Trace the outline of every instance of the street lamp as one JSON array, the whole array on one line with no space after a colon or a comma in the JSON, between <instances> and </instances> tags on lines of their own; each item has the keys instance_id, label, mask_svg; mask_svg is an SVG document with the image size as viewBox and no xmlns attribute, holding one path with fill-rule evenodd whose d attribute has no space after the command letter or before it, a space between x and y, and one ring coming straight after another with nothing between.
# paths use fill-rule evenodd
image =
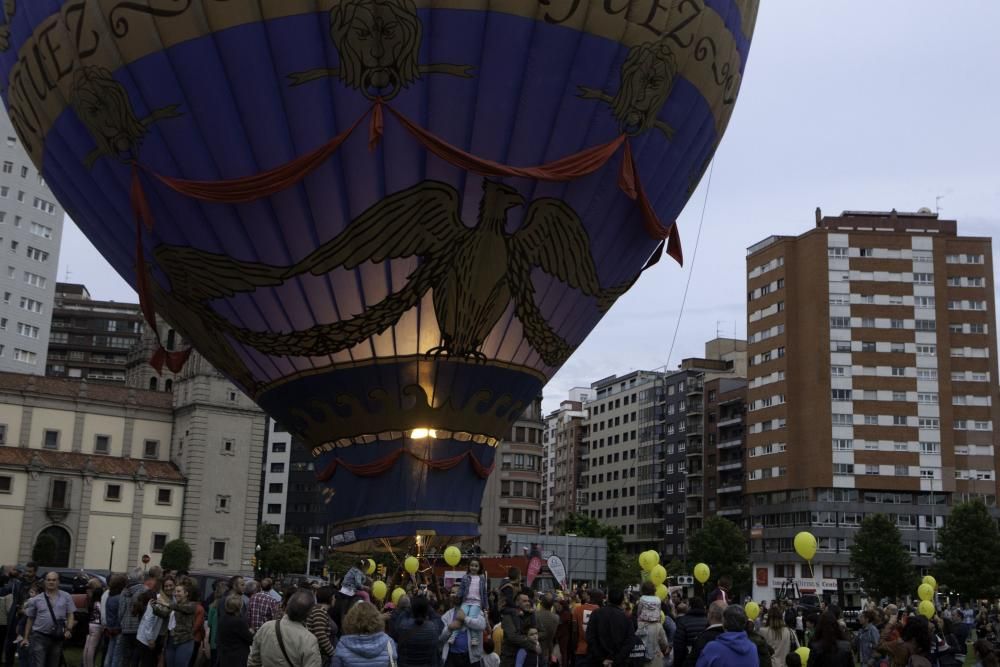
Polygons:
<instances>
[{"instance_id":1,"label":"street lamp","mask_svg":"<svg viewBox=\"0 0 1000 667\"><path fill-rule=\"evenodd\" d=\"M113 571L113 556L116 537L111 535L110 542L109 568L109 573Z\"/></svg>"},{"instance_id":2,"label":"street lamp","mask_svg":"<svg viewBox=\"0 0 1000 667\"><path fill-rule=\"evenodd\" d=\"M261 549L261 545L257 543L255 550L255 573L259 578L261 571L260 555Z\"/></svg>"},{"instance_id":3,"label":"street lamp","mask_svg":"<svg viewBox=\"0 0 1000 667\"><path fill-rule=\"evenodd\" d=\"M317 541L321 538L314 536L308 537L307 552L308 552L307 557L306 571L305 574L308 577L310 574L310 569L312 558L312 544L315 539Z\"/></svg>"}]
</instances>

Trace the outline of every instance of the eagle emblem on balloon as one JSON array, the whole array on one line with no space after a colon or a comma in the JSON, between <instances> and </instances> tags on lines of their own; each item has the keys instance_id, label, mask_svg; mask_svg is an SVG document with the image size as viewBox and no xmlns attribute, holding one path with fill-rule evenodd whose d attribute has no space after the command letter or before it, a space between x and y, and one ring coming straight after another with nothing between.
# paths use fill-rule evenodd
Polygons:
<instances>
[{"instance_id":1,"label":"eagle emblem on balloon","mask_svg":"<svg viewBox=\"0 0 1000 667\"><path fill-rule=\"evenodd\" d=\"M348 224L343 231L292 266L281 267L241 261L189 247L161 245L155 252L157 262L170 281L170 292L158 291L158 304L168 316L182 316L189 331L216 350L227 345L227 337L268 355L308 356L329 355L351 347L390 328L430 291L433 295L433 307L440 332L440 345L424 352L426 356L486 361L480 347L512 302L526 338L547 365L560 366L575 348L551 328L537 305L531 275L535 266L595 300L598 311L605 312L635 281L602 288L592 257L590 240L576 212L562 200L541 197L528 204L521 227L513 234L506 231L508 211L526 203L517 190L501 182L483 179L478 221L470 227L460 219L461 202L458 191L451 185L430 179L380 200ZM303 274L324 275L337 268L354 269L367 262L379 263L410 257L421 258L418 267L410 273L404 286L354 317L290 332L255 331L235 325L214 311L209 302L267 286L276 286Z\"/></svg>"}]
</instances>

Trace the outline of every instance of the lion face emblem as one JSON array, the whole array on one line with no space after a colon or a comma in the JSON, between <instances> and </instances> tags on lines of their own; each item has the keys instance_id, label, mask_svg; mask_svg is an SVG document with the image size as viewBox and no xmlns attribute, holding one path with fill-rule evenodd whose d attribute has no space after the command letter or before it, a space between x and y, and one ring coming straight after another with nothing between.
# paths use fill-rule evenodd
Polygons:
<instances>
[{"instance_id":1,"label":"lion face emblem","mask_svg":"<svg viewBox=\"0 0 1000 667\"><path fill-rule=\"evenodd\" d=\"M621 70L621 83L614 97L598 89L580 86L579 97L600 101L609 106L623 134L634 136L654 128L660 130L667 139L673 139L674 130L658 117L672 90L677 71L676 59L669 45L662 38L658 41L637 45L630 50Z\"/></svg>"},{"instance_id":2,"label":"lion face emblem","mask_svg":"<svg viewBox=\"0 0 1000 667\"><path fill-rule=\"evenodd\" d=\"M91 133L98 148L103 154L124 157L135 155L146 129L133 112L125 88L114 79L107 69L92 66L79 68L74 75L71 103L78 116Z\"/></svg>"},{"instance_id":3,"label":"lion face emblem","mask_svg":"<svg viewBox=\"0 0 1000 667\"><path fill-rule=\"evenodd\" d=\"M176 104L152 111L146 118L139 119L133 109L124 86L114 79L110 71L102 67L86 66L75 70L70 102L80 120L90 132L97 147L84 158L84 162L89 168L98 157L107 156L122 160L136 159L140 145L150 126L159 120L180 116Z\"/></svg>"},{"instance_id":4,"label":"lion face emblem","mask_svg":"<svg viewBox=\"0 0 1000 667\"><path fill-rule=\"evenodd\" d=\"M339 76L345 84L362 92L366 97L391 99L420 76L418 55L421 39L421 29L412 0L347 0L331 9L330 28L331 36L340 56Z\"/></svg>"},{"instance_id":5,"label":"lion face emblem","mask_svg":"<svg viewBox=\"0 0 1000 667\"><path fill-rule=\"evenodd\" d=\"M613 112L619 122L623 132L630 134L638 134L652 128L655 124L659 113L670 94L677 71L676 58L667 44L663 42L639 45L631 50L622 68L621 85L611 104Z\"/></svg>"}]
</instances>

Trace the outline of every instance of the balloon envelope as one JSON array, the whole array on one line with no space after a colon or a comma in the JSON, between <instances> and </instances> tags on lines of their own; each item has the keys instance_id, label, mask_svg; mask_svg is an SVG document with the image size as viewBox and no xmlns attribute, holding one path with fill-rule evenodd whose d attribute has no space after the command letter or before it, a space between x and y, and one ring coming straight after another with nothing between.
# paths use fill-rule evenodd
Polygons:
<instances>
[{"instance_id":1,"label":"balloon envelope","mask_svg":"<svg viewBox=\"0 0 1000 667\"><path fill-rule=\"evenodd\" d=\"M404 567L405 571L411 575L415 574L418 570L419 566L419 562L417 558L412 556L407 556L404 561Z\"/></svg>"},{"instance_id":2,"label":"balloon envelope","mask_svg":"<svg viewBox=\"0 0 1000 667\"><path fill-rule=\"evenodd\" d=\"M918 588L918 596L920 600L924 601L928 601L932 599L934 595L934 588L930 585L926 583L922 583Z\"/></svg>"},{"instance_id":3,"label":"balloon envelope","mask_svg":"<svg viewBox=\"0 0 1000 667\"><path fill-rule=\"evenodd\" d=\"M750 601L745 604L744 610L748 619L752 621L757 619L760 613L760 608L758 604L754 601Z\"/></svg>"},{"instance_id":4,"label":"balloon envelope","mask_svg":"<svg viewBox=\"0 0 1000 667\"><path fill-rule=\"evenodd\" d=\"M757 10L757 0L655 2L638 12L605 1L461 3L432 0L345 0L320 2L140 2L67 3L63 0L4 2L0 84L17 136L68 213L123 278L212 363L314 452L334 546L361 550L383 538L476 535L481 496L500 439L618 297L633 283L663 237L679 258L679 238L669 230L707 167L729 121L744 72Z\"/></svg>"},{"instance_id":5,"label":"balloon envelope","mask_svg":"<svg viewBox=\"0 0 1000 667\"><path fill-rule=\"evenodd\" d=\"M695 579L701 584L705 584L710 578L710 569L708 565L703 563L698 563L694 568L693 574Z\"/></svg>"},{"instance_id":6,"label":"balloon envelope","mask_svg":"<svg viewBox=\"0 0 1000 667\"><path fill-rule=\"evenodd\" d=\"M444 552L444 558L447 564L453 567L459 564L461 560L461 552L456 546L448 546Z\"/></svg>"},{"instance_id":7,"label":"balloon envelope","mask_svg":"<svg viewBox=\"0 0 1000 667\"><path fill-rule=\"evenodd\" d=\"M929 575L925 575L922 580L922 584L929 585L932 589L937 590L937 581L933 576Z\"/></svg>"},{"instance_id":8,"label":"balloon envelope","mask_svg":"<svg viewBox=\"0 0 1000 667\"><path fill-rule=\"evenodd\" d=\"M817 542L815 537L812 533L805 531L797 533L794 539L794 547L797 554L806 561L811 561L815 556L817 548Z\"/></svg>"},{"instance_id":9,"label":"balloon envelope","mask_svg":"<svg viewBox=\"0 0 1000 667\"><path fill-rule=\"evenodd\" d=\"M918 606L918 612L923 616L929 619L933 618L936 612L934 604L928 600L922 600Z\"/></svg>"},{"instance_id":10,"label":"balloon envelope","mask_svg":"<svg viewBox=\"0 0 1000 667\"><path fill-rule=\"evenodd\" d=\"M655 565L650 571L650 579L654 584L659 585L663 584L667 577L667 570L661 565Z\"/></svg>"},{"instance_id":11,"label":"balloon envelope","mask_svg":"<svg viewBox=\"0 0 1000 667\"><path fill-rule=\"evenodd\" d=\"M404 589L398 587L393 590L391 598L393 604L398 605L400 598L406 594Z\"/></svg>"},{"instance_id":12,"label":"balloon envelope","mask_svg":"<svg viewBox=\"0 0 1000 667\"><path fill-rule=\"evenodd\" d=\"M661 583L662 584L657 585L656 592L656 596L662 601L666 599L669 594L669 590L668 590L667 586Z\"/></svg>"},{"instance_id":13,"label":"balloon envelope","mask_svg":"<svg viewBox=\"0 0 1000 667\"><path fill-rule=\"evenodd\" d=\"M371 575L375 573L376 567L376 562L372 559L367 559L367 565L366 574Z\"/></svg>"},{"instance_id":14,"label":"balloon envelope","mask_svg":"<svg viewBox=\"0 0 1000 667\"><path fill-rule=\"evenodd\" d=\"M802 646L796 649L795 652L800 658L802 667L805 667L808 662L810 652L810 648Z\"/></svg>"}]
</instances>

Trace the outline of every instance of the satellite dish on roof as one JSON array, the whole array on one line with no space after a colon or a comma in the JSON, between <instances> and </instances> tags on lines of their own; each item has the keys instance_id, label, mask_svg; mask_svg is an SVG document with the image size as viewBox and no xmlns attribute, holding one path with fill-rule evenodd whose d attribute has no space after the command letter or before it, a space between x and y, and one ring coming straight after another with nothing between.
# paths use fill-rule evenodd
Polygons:
<instances>
[{"instance_id":1,"label":"satellite dish on roof","mask_svg":"<svg viewBox=\"0 0 1000 667\"><path fill-rule=\"evenodd\" d=\"M930 208L926 207L922 207L918 209L917 213L920 214L925 215L929 215L933 213L933 212Z\"/></svg>"}]
</instances>

